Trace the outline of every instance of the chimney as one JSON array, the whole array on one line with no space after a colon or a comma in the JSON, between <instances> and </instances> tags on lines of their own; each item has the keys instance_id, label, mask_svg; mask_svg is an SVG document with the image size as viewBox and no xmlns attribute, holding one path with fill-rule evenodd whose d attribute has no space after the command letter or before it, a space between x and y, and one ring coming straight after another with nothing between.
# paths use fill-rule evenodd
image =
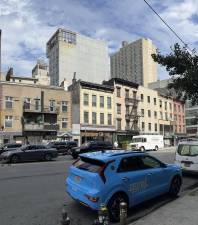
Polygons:
<instances>
[{"instance_id":1,"label":"chimney","mask_svg":"<svg viewBox=\"0 0 198 225\"><path fill-rule=\"evenodd\" d=\"M72 84L75 84L76 82L76 72L74 72L73 79L72 80Z\"/></svg>"},{"instance_id":2,"label":"chimney","mask_svg":"<svg viewBox=\"0 0 198 225\"><path fill-rule=\"evenodd\" d=\"M126 41L122 41L122 47L124 47L128 45L128 42Z\"/></svg>"}]
</instances>

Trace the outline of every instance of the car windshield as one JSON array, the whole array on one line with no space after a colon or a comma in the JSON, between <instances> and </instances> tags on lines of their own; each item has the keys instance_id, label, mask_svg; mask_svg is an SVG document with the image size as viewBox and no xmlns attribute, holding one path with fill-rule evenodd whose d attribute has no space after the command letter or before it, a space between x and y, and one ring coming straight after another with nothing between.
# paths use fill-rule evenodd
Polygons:
<instances>
[{"instance_id":1,"label":"car windshield","mask_svg":"<svg viewBox=\"0 0 198 225\"><path fill-rule=\"evenodd\" d=\"M178 150L179 151L177 151L179 155L184 156L198 156L198 145L179 145Z\"/></svg>"},{"instance_id":2,"label":"car windshield","mask_svg":"<svg viewBox=\"0 0 198 225\"><path fill-rule=\"evenodd\" d=\"M133 138L132 141L132 143L142 142L142 138Z\"/></svg>"}]
</instances>

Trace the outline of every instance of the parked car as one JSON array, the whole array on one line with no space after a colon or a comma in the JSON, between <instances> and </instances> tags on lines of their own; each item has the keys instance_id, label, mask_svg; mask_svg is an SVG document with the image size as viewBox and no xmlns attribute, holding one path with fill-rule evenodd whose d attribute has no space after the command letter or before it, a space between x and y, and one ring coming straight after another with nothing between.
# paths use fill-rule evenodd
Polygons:
<instances>
[{"instance_id":1,"label":"parked car","mask_svg":"<svg viewBox=\"0 0 198 225\"><path fill-rule=\"evenodd\" d=\"M0 150L0 154L7 151L11 151L19 148L22 147L22 144L18 143L9 143L11 144L6 144L1 147Z\"/></svg>"},{"instance_id":2,"label":"parked car","mask_svg":"<svg viewBox=\"0 0 198 225\"><path fill-rule=\"evenodd\" d=\"M88 152L92 152L104 150L111 150L113 149L113 145L108 141L100 141L96 140L98 141L91 141L79 147L73 148L71 150L71 154L74 159L77 159L79 155L79 154Z\"/></svg>"},{"instance_id":3,"label":"parked car","mask_svg":"<svg viewBox=\"0 0 198 225\"><path fill-rule=\"evenodd\" d=\"M42 160L49 161L58 156L58 153L56 149L52 148L48 148L47 146L43 145L28 145L17 149L16 150L8 151L5 152L0 155L0 160L4 162L16 163L26 161L37 161Z\"/></svg>"},{"instance_id":4,"label":"parked car","mask_svg":"<svg viewBox=\"0 0 198 225\"><path fill-rule=\"evenodd\" d=\"M102 203L106 205L108 210L111 221L119 221L119 204L124 201L130 207L168 192L172 197L176 197L179 194L182 182L182 175L181 168L174 164L166 164L153 157L146 153L138 151L115 150L111 151L87 153L81 154L79 159L70 167L69 174L66 180L66 191L73 199L82 204L85 205L94 210L98 210L101 204Z\"/></svg>"},{"instance_id":5,"label":"parked car","mask_svg":"<svg viewBox=\"0 0 198 225\"><path fill-rule=\"evenodd\" d=\"M194 172L198 172L198 141L187 141L185 142L180 142L178 145L176 152L175 159L175 163L182 168L183 171Z\"/></svg>"},{"instance_id":6,"label":"parked car","mask_svg":"<svg viewBox=\"0 0 198 225\"><path fill-rule=\"evenodd\" d=\"M58 153L63 154L68 154L68 152L71 148L76 147L77 147L77 143L74 141L58 141L56 142L52 142L48 143L47 147L48 146L54 148L56 148L58 152Z\"/></svg>"}]
</instances>

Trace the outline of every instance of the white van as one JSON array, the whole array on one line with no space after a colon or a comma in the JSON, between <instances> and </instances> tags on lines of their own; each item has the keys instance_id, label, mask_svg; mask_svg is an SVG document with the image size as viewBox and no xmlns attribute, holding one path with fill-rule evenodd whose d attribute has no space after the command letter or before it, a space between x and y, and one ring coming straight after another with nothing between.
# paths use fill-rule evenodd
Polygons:
<instances>
[{"instance_id":1,"label":"white van","mask_svg":"<svg viewBox=\"0 0 198 225\"><path fill-rule=\"evenodd\" d=\"M198 172L198 141L194 141L190 142L189 141L187 142L183 142L179 143L178 147L177 147L175 159L175 164L179 165L184 171L187 171Z\"/></svg>"},{"instance_id":2,"label":"white van","mask_svg":"<svg viewBox=\"0 0 198 225\"><path fill-rule=\"evenodd\" d=\"M164 148L164 143L163 136L161 135L140 135L136 136L133 136L132 141L129 145L130 147L130 149L135 149L143 151L148 150L156 150L156 151L160 148Z\"/></svg>"}]
</instances>

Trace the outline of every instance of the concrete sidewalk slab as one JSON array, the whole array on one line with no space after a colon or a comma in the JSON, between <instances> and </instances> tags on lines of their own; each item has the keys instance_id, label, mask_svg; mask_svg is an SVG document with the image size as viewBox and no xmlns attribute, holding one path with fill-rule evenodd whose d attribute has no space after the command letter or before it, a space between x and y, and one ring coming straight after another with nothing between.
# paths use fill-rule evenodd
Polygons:
<instances>
[{"instance_id":1,"label":"concrete sidewalk slab","mask_svg":"<svg viewBox=\"0 0 198 225\"><path fill-rule=\"evenodd\" d=\"M175 200L160 208L149 215L137 221L130 224L131 225L197 225L198 223L197 208L198 210L198 188L192 191L188 194Z\"/></svg>"}]
</instances>

